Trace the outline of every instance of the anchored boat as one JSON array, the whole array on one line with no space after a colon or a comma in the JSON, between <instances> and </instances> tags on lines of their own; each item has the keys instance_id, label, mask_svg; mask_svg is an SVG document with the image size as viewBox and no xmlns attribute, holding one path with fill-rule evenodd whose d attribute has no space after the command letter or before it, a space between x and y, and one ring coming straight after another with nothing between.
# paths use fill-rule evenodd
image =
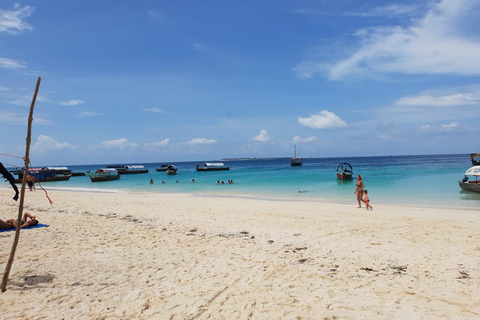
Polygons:
<instances>
[{"instance_id":1,"label":"anchored boat","mask_svg":"<svg viewBox=\"0 0 480 320\"><path fill-rule=\"evenodd\" d=\"M338 165L336 169L336 174L338 179L345 180L352 179L353 174L353 170L351 165L348 163L342 163Z\"/></svg>"},{"instance_id":2,"label":"anchored boat","mask_svg":"<svg viewBox=\"0 0 480 320\"><path fill-rule=\"evenodd\" d=\"M224 165L223 163L204 163L204 164L201 168L197 163L196 170L197 171L201 172L206 171L216 171L229 170L229 167Z\"/></svg>"},{"instance_id":3,"label":"anchored boat","mask_svg":"<svg viewBox=\"0 0 480 320\"><path fill-rule=\"evenodd\" d=\"M90 177L91 181L92 182L96 182L107 181L116 180L120 178L120 175L116 169L112 168L100 168L94 173L90 173L86 174Z\"/></svg>"},{"instance_id":4,"label":"anchored boat","mask_svg":"<svg viewBox=\"0 0 480 320\"><path fill-rule=\"evenodd\" d=\"M27 174L34 177L36 182L64 181L69 180L72 175L71 171L66 167L45 167L41 168L29 168ZM23 178L24 173L23 168L18 168L20 169L11 171L11 173L16 175L19 177L14 181L17 183L21 183Z\"/></svg>"},{"instance_id":5,"label":"anchored boat","mask_svg":"<svg viewBox=\"0 0 480 320\"><path fill-rule=\"evenodd\" d=\"M294 158L292 158L290 163L292 167L293 166L302 166L303 162L303 158L297 158L296 155L296 145L294 145Z\"/></svg>"},{"instance_id":6,"label":"anchored boat","mask_svg":"<svg viewBox=\"0 0 480 320\"><path fill-rule=\"evenodd\" d=\"M177 172L178 168L174 165L168 165L167 167L166 174L169 175L175 175Z\"/></svg>"},{"instance_id":7,"label":"anchored boat","mask_svg":"<svg viewBox=\"0 0 480 320\"><path fill-rule=\"evenodd\" d=\"M478 181L478 176L480 176L480 165L478 165L472 167L466 171L464 179L460 181L458 181L459 186L463 189L471 191L478 193L480 193L480 181ZM475 181L469 181L471 175L475 177Z\"/></svg>"}]
</instances>

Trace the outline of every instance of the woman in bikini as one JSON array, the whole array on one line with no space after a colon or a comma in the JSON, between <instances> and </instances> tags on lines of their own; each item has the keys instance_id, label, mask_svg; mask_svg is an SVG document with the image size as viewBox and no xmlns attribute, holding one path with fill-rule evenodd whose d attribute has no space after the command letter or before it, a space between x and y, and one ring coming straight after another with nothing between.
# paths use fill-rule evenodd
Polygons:
<instances>
[{"instance_id":1,"label":"woman in bikini","mask_svg":"<svg viewBox=\"0 0 480 320\"><path fill-rule=\"evenodd\" d=\"M354 194L358 195L357 196L358 206L358 208L361 208L361 203L363 199L363 194L364 184L360 175L357 175L356 189L355 190Z\"/></svg>"},{"instance_id":2,"label":"woman in bikini","mask_svg":"<svg viewBox=\"0 0 480 320\"><path fill-rule=\"evenodd\" d=\"M39 221L35 219L37 218L26 211L21 222L20 228L25 228L38 225ZM5 221L4 221L0 219L0 230L4 230L15 229L17 228L18 223L16 219L9 219Z\"/></svg>"}]
</instances>

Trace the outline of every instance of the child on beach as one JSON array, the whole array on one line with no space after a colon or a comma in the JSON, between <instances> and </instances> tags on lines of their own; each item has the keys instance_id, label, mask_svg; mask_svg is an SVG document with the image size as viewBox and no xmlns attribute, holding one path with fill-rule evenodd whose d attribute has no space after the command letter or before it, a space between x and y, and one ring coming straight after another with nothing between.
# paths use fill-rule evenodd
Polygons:
<instances>
[{"instance_id":1,"label":"child on beach","mask_svg":"<svg viewBox=\"0 0 480 320\"><path fill-rule=\"evenodd\" d=\"M365 188L365 190L363 190L363 194L364 196L362 201L365 203L367 211L370 207L371 210L373 210L373 207L369 204L370 200L369 199L368 192Z\"/></svg>"}]
</instances>

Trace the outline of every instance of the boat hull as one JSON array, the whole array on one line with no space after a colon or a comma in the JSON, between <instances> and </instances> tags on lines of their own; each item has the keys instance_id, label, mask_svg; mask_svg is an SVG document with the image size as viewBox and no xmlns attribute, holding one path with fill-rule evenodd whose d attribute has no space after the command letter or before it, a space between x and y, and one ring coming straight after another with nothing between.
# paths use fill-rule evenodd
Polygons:
<instances>
[{"instance_id":1,"label":"boat hull","mask_svg":"<svg viewBox=\"0 0 480 320\"><path fill-rule=\"evenodd\" d=\"M343 180L348 180L352 179L353 173L348 173L342 172L338 173L337 171L336 175L337 173L337 178Z\"/></svg>"},{"instance_id":2,"label":"boat hull","mask_svg":"<svg viewBox=\"0 0 480 320\"><path fill-rule=\"evenodd\" d=\"M105 176L90 176L91 182L100 182L107 181L118 180L120 177L120 175L109 175Z\"/></svg>"},{"instance_id":3,"label":"boat hull","mask_svg":"<svg viewBox=\"0 0 480 320\"><path fill-rule=\"evenodd\" d=\"M150 171L147 169L144 169L140 170L131 170L119 171L119 174L138 174L147 173Z\"/></svg>"},{"instance_id":4,"label":"boat hull","mask_svg":"<svg viewBox=\"0 0 480 320\"><path fill-rule=\"evenodd\" d=\"M65 181L70 179L71 175L60 175L58 176L53 176L42 178L37 178L36 176L35 182L44 182L61 181ZM22 183L22 179L15 179L15 183Z\"/></svg>"},{"instance_id":5,"label":"boat hull","mask_svg":"<svg viewBox=\"0 0 480 320\"><path fill-rule=\"evenodd\" d=\"M302 166L303 162L303 159L301 158L292 158L290 163L292 167L293 166Z\"/></svg>"},{"instance_id":6,"label":"boat hull","mask_svg":"<svg viewBox=\"0 0 480 320\"><path fill-rule=\"evenodd\" d=\"M209 167L207 168L201 167L197 168L196 167L196 171L200 172L211 171L222 171L229 170L229 167Z\"/></svg>"},{"instance_id":7,"label":"boat hull","mask_svg":"<svg viewBox=\"0 0 480 320\"><path fill-rule=\"evenodd\" d=\"M471 191L478 193L480 193L480 180L477 184L477 182L468 182L458 181L459 186L463 189Z\"/></svg>"},{"instance_id":8,"label":"boat hull","mask_svg":"<svg viewBox=\"0 0 480 320\"><path fill-rule=\"evenodd\" d=\"M159 172L165 172L168 170L165 168L156 168L156 171Z\"/></svg>"},{"instance_id":9,"label":"boat hull","mask_svg":"<svg viewBox=\"0 0 480 320\"><path fill-rule=\"evenodd\" d=\"M173 175L177 174L177 170L167 170L166 173L168 175Z\"/></svg>"}]
</instances>

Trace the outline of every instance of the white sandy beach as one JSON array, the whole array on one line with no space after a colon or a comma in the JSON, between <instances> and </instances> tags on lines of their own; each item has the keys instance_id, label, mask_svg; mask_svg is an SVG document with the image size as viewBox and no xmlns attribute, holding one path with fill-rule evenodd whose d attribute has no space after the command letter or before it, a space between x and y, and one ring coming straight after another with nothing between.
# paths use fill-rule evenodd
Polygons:
<instances>
[{"instance_id":1,"label":"white sandy beach","mask_svg":"<svg viewBox=\"0 0 480 320\"><path fill-rule=\"evenodd\" d=\"M357 209L353 193L351 206L310 201L278 201L225 197L207 197L179 194L127 194L49 191L54 204L50 205L43 192L26 192L26 209L51 227L22 231L19 245L6 292L0 295L0 319L333 319L480 319L480 210L467 210L389 206L372 204L375 211ZM18 205L11 189L0 188L0 219L16 217ZM3 275L15 232L0 233L0 270Z\"/></svg>"}]
</instances>

